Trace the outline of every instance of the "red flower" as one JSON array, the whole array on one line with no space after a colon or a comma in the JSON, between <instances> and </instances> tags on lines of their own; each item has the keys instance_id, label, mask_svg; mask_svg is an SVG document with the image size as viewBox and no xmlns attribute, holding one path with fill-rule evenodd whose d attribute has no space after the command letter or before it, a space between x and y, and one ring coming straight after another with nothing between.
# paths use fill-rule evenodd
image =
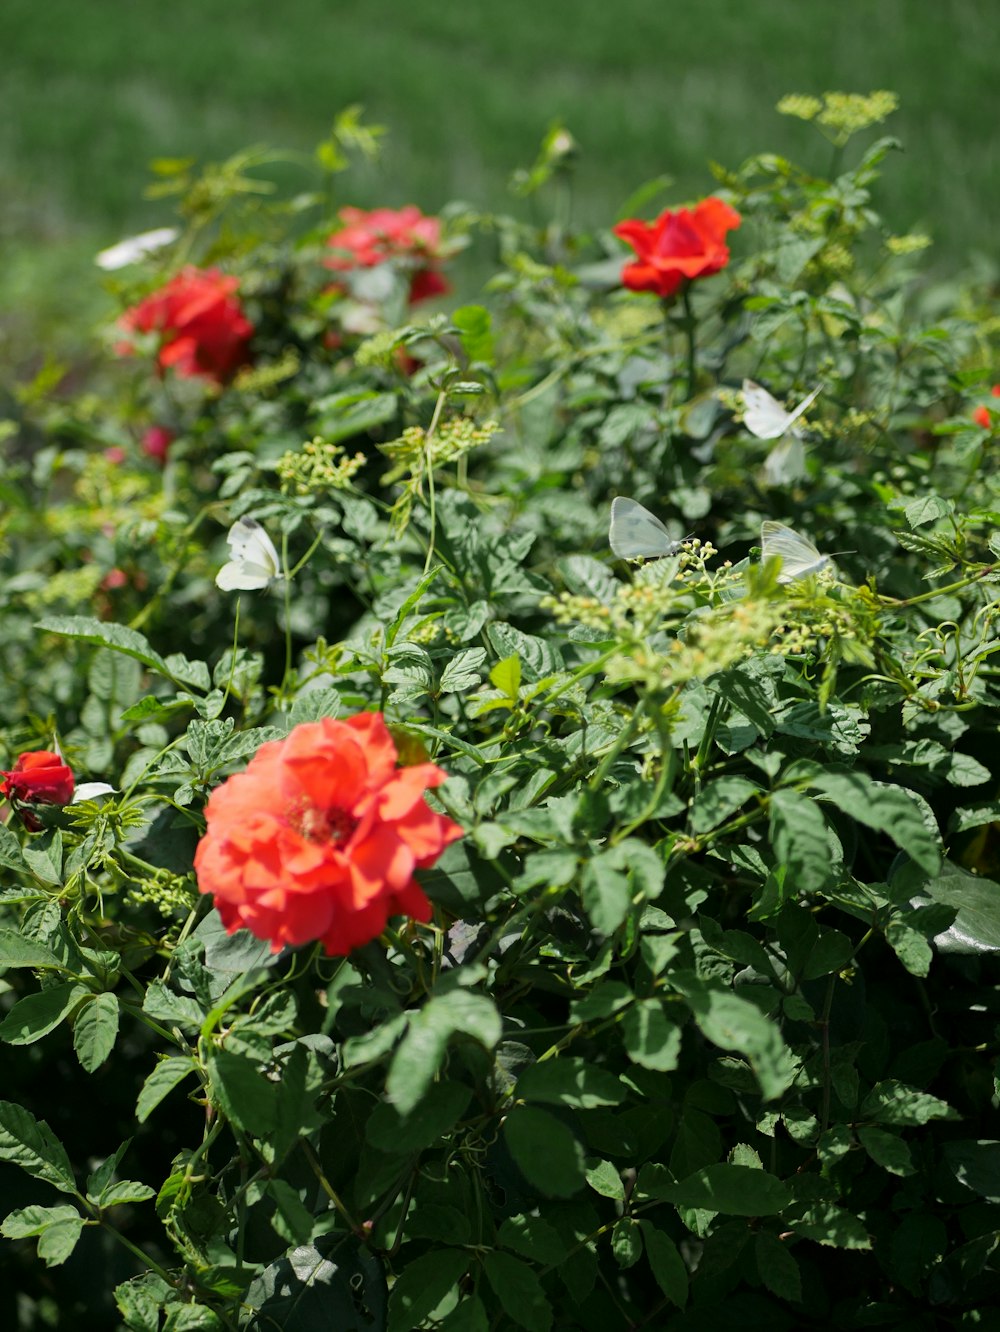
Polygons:
<instances>
[{"instance_id":1,"label":"red flower","mask_svg":"<svg viewBox=\"0 0 1000 1332\"><path fill-rule=\"evenodd\" d=\"M249 343L254 331L236 295L239 285L238 278L223 275L218 269L201 270L188 266L161 288L124 313L120 323L128 332L159 333L161 337L157 358L161 371L173 366L181 376L204 376L221 385L249 360ZM129 354L134 348L126 341L118 347L119 352Z\"/></svg>"},{"instance_id":2,"label":"red flower","mask_svg":"<svg viewBox=\"0 0 1000 1332\"><path fill-rule=\"evenodd\" d=\"M165 464L168 449L175 437L174 433L166 427L154 425L146 430L141 438L140 445L142 452L148 457Z\"/></svg>"},{"instance_id":3,"label":"red flower","mask_svg":"<svg viewBox=\"0 0 1000 1332\"><path fill-rule=\"evenodd\" d=\"M72 771L58 753L43 750L23 753L19 755L12 770L0 773L4 780L0 785L0 796L7 798L18 811L26 827L32 831L38 831L42 825L29 809L19 808L24 803L62 805L70 803L74 792L74 779Z\"/></svg>"},{"instance_id":4,"label":"red flower","mask_svg":"<svg viewBox=\"0 0 1000 1332\"><path fill-rule=\"evenodd\" d=\"M436 265L447 256L441 246L441 219L424 215L414 204L398 210L383 208L366 211L353 207L341 208L339 215L345 226L329 236L327 244L337 253L323 262L334 271L348 271L355 268L371 268L390 261L398 261L411 269L409 300L411 304L450 291L450 286Z\"/></svg>"},{"instance_id":5,"label":"red flower","mask_svg":"<svg viewBox=\"0 0 1000 1332\"><path fill-rule=\"evenodd\" d=\"M989 408L981 405L973 410L972 414L972 418L977 425L984 429L990 429L992 425L992 420L991 413ZM1000 384L994 384L991 389L991 395L1000 399Z\"/></svg>"},{"instance_id":6,"label":"red flower","mask_svg":"<svg viewBox=\"0 0 1000 1332\"><path fill-rule=\"evenodd\" d=\"M319 939L328 953L342 955L380 935L390 915L405 914L423 921L430 919L430 903L413 878L414 869L430 866L449 843L464 834L457 824L428 808L422 793L446 780L446 774L430 762L398 768L396 748L381 714L363 713L344 720L325 719L296 726L286 739L263 744L243 773L232 776L212 793L206 807L207 830L195 853L195 866L201 892L211 893L227 932L244 926L259 938L270 940L273 951Z\"/></svg>"},{"instance_id":7,"label":"red flower","mask_svg":"<svg viewBox=\"0 0 1000 1332\"><path fill-rule=\"evenodd\" d=\"M628 219L616 225L612 232L633 246L637 260L625 264L622 273L622 283L631 290L654 292L662 298L671 296L686 282L718 272L729 262L729 250L725 242L726 233L741 226L741 216L719 198L712 196L699 202L693 209L666 210L652 224L636 219Z\"/></svg>"}]
</instances>

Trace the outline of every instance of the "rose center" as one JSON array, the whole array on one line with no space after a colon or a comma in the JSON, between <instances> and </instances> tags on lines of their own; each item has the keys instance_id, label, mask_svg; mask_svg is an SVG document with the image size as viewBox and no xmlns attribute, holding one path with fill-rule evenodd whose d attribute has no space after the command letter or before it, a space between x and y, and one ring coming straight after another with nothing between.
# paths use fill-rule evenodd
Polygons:
<instances>
[{"instance_id":1,"label":"rose center","mask_svg":"<svg viewBox=\"0 0 1000 1332\"><path fill-rule=\"evenodd\" d=\"M306 840L315 843L331 843L339 845L348 839L356 826L358 821L345 810L338 807L332 807L324 810L304 801L301 805L289 811L288 820L291 827Z\"/></svg>"}]
</instances>

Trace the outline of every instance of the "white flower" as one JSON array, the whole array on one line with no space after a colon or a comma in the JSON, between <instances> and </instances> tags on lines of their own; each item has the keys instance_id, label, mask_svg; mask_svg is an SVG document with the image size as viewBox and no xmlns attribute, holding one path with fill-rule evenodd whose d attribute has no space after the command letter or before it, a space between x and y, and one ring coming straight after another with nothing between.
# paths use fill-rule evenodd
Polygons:
<instances>
[{"instance_id":1,"label":"white flower","mask_svg":"<svg viewBox=\"0 0 1000 1332\"><path fill-rule=\"evenodd\" d=\"M131 265L147 255L172 243L180 234L177 228L165 227L152 230L129 237L102 251L95 258L95 264L106 271L112 271Z\"/></svg>"}]
</instances>

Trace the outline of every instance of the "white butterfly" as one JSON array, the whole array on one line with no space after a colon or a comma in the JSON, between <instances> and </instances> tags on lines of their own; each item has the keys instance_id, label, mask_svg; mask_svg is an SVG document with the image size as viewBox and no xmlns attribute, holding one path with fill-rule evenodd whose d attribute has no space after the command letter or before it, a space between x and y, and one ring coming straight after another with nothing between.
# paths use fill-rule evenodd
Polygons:
<instances>
[{"instance_id":1,"label":"white butterfly","mask_svg":"<svg viewBox=\"0 0 1000 1332\"><path fill-rule=\"evenodd\" d=\"M141 233L125 239L101 251L95 258L95 263L105 271L113 271L134 264L144 257L172 243L181 234L177 228L165 227Z\"/></svg>"},{"instance_id":2,"label":"white butterfly","mask_svg":"<svg viewBox=\"0 0 1000 1332\"><path fill-rule=\"evenodd\" d=\"M779 583L786 584L819 572L831 562L831 556L821 554L813 543L787 526L771 520L764 520L761 526L761 538L762 560L777 556L781 559L781 567L777 577Z\"/></svg>"},{"instance_id":3,"label":"white butterfly","mask_svg":"<svg viewBox=\"0 0 1000 1332\"><path fill-rule=\"evenodd\" d=\"M620 559L654 558L673 555L683 543L673 539L664 524L653 514L633 499L619 496L612 500L609 542L613 553Z\"/></svg>"},{"instance_id":4,"label":"white butterfly","mask_svg":"<svg viewBox=\"0 0 1000 1332\"><path fill-rule=\"evenodd\" d=\"M786 434L796 421L801 417L818 395L822 386L818 386L790 413L763 387L746 378L741 386L745 406L744 423L749 431L757 437L766 440L775 439Z\"/></svg>"},{"instance_id":5,"label":"white butterfly","mask_svg":"<svg viewBox=\"0 0 1000 1332\"><path fill-rule=\"evenodd\" d=\"M226 538L233 559L223 565L216 576L216 585L224 590L258 590L266 588L270 583L283 577L277 550L264 529L255 519L245 517L236 521L231 527Z\"/></svg>"}]
</instances>

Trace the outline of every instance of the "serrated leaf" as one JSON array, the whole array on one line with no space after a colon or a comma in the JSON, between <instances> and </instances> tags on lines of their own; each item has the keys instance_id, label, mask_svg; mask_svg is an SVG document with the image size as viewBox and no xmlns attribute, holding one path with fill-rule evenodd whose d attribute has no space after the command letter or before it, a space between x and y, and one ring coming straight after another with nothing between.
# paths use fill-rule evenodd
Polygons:
<instances>
[{"instance_id":1,"label":"serrated leaf","mask_svg":"<svg viewBox=\"0 0 1000 1332\"><path fill-rule=\"evenodd\" d=\"M441 693L460 692L479 684L481 680L480 669L486 658L486 650L478 647L459 651L447 665L441 675L439 687Z\"/></svg>"},{"instance_id":2,"label":"serrated leaf","mask_svg":"<svg viewBox=\"0 0 1000 1332\"><path fill-rule=\"evenodd\" d=\"M553 1313L537 1275L527 1264L507 1253L493 1250L485 1254L483 1265L489 1283L508 1316L517 1326L525 1328L530 1332L548 1332L552 1325Z\"/></svg>"},{"instance_id":3,"label":"serrated leaf","mask_svg":"<svg viewBox=\"0 0 1000 1332\"><path fill-rule=\"evenodd\" d=\"M760 793L760 787L742 777L736 776L727 776L709 783L697 796L691 808L689 819L691 831L695 834L704 833L716 827L734 814L749 800Z\"/></svg>"},{"instance_id":4,"label":"serrated leaf","mask_svg":"<svg viewBox=\"0 0 1000 1332\"><path fill-rule=\"evenodd\" d=\"M27 1045L39 1040L62 1023L91 991L85 985L75 982L65 981L17 1001L0 1025L0 1039L11 1045Z\"/></svg>"},{"instance_id":5,"label":"serrated leaf","mask_svg":"<svg viewBox=\"0 0 1000 1332\"><path fill-rule=\"evenodd\" d=\"M515 654L504 658L493 667L489 674L490 681L512 704L516 705L518 701L521 678L521 667L519 659Z\"/></svg>"},{"instance_id":6,"label":"serrated leaf","mask_svg":"<svg viewBox=\"0 0 1000 1332\"><path fill-rule=\"evenodd\" d=\"M874 781L861 771L839 772L827 770L817 772L809 784L830 798L840 810L867 827L884 832L917 864L928 873L936 873L941 864L941 847L939 835L927 825L918 805L904 787Z\"/></svg>"},{"instance_id":7,"label":"serrated leaf","mask_svg":"<svg viewBox=\"0 0 1000 1332\"><path fill-rule=\"evenodd\" d=\"M0 930L0 966L8 968L27 967L38 970L59 968L63 965L60 960L46 945L15 930L4 928Z\"/></svg>"},{"instance_id":8,"label":"serrated leaf","mask_svg":"<svg viewBox=\"0 0 1000 1332\"><path fill-rule=\"evenodd\" d=\"M783 1214L783 1224L785 1229L825 1246L848 1249L870 1249L871 1243L863 1223L858 1217L832 1203L821 1201L815 1201L804 1204L795 1204Z\"/></svg>"},{"instance_id":9,"label":"serrated leaf","mask_svg":"<svg viewBox=\"0 0 1000 1332\"><path fill-rule=\"evenodd\" d=\"M73 1045L78 1058L85 1071L92 1073L107 1059L114 1047L119 1027L119 1001L113 993L105 992L87 1001L78 1012L74 1022Z\"/></svg>"},{"instance_id":10,"label":"serrated leaf","mask_svg":"<svg viewBox=\"0 0 1000 1332\"><path fill-rule=\"evenodd\" d=\"M875 1085L863 1101L860 1112L862 1118L872 1119L879 1123L901 1126L919 1126L935 1120L955 1120L961 1117L945 1101L895 1079L888 1079Z\"/></svg>"},{"instance_id":11,"label":"serrated leaf","mask_svg":"<svg viewBox=\"0 0 1000 1332\"><path fill-rule=\"evenodd\" d=\"M25 872L26 865L19 840L5 824L0 824L0 866L11 869L19 873Z\"/></svg>"},{"instance_id":12,"label":"serrated leaf","mask_svg":"<svg viewBox=\"0 0 1000 1332\"><path fill-rule=\"evenodd\" d=\"M44 1121L38 1121L25 1109L15 1103L0 1101L0 1159L12 1162L33 1176L44 1180L63 1192L72 1193L76 1191L75 1179L66 1150Z\"/></svg>"},{"instance_id":13,"label":"serrated leaf","mask_svg":"<svg viewBox=\"0 0 1000 1332\"><path fill-rule=\"evenodd\" d=\"M610 935L622 924L630 909L632 897L631 885L627 875L614 868L612 858L600 855L587 862L584 868L581 883L581 892L583 904L593 928L600 934Z\"/></svg>"},{"instance_id":14,"label":"serrated leaf","mask_svg":"<svg viewBox=\"0 0 1000 1332\"><path fill-rule=\"evenodd\" d=\"M692 987L687 996L696 1023L707 1038L722 1049L738 1052L747 1058L757 1077L765 1100L772 1100L782 1095L792 1083L797 1071L797 1065L776 1024L762 1013L756 1005L731 992L710 989L706 987Z\"/></svg>"}]
</instances>

